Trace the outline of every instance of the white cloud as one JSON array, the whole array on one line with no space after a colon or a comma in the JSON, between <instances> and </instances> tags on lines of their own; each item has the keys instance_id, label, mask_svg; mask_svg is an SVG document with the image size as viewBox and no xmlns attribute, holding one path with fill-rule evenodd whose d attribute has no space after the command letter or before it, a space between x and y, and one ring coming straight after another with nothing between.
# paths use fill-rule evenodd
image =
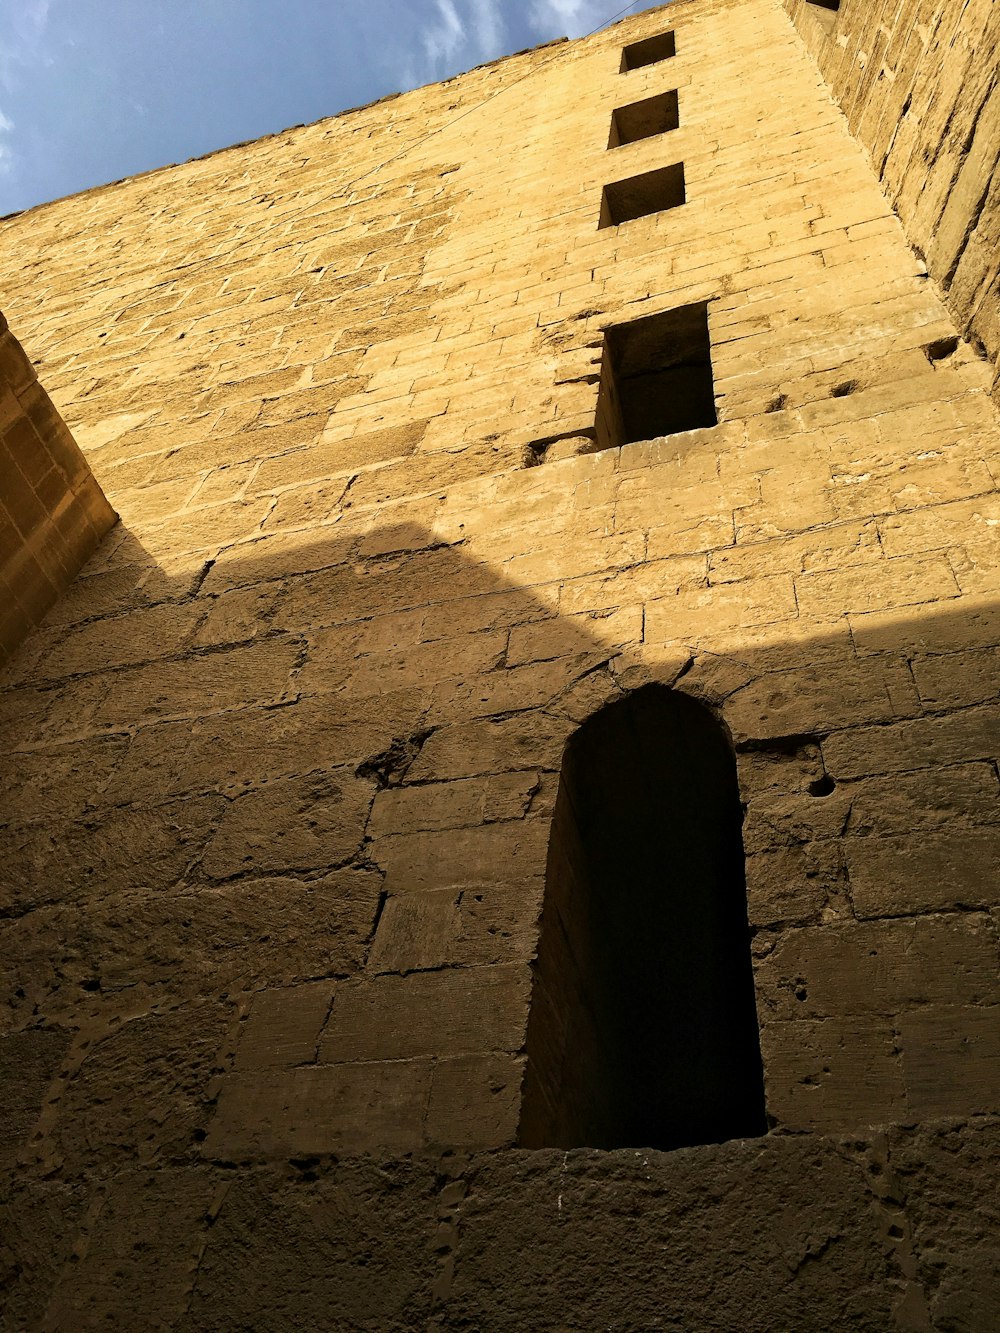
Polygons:
<instances>
[{"instance_id":1,"label":"white cloud","mask_svg":"<svg viewBox=\"0 0 1000 1333\"><path fill-rule=\"evenodd\" d=\"M574 0L414 0L399 9L398 0L369 0L367 15L379 14L386 36L375 59L390 74L396 87L409 88L430 82L497 58L510 50L563 36L577 37L606 24L629 4L624 0ZM651 0L636 0L629 12L648 7Z\"/></svg>"},{"instance_id":2,"label":"white cloud","mask_svg":"<svg viewBox=\"0 0 1000 1333\"><path fill-rule=\"evenodd\" d=\"M453 0L436 0L437 19L426 28L422 36L422 44L426 58L434 68L442 62L452 60L460 49L466 36L466 30Z\"/></svg>"},{"instance_id":3,"label":"white cloud","mask_svg":"<svg viewBox=\"0 0 1000 1333\"><path fill-rule=\"evenodd\" d=\"M419 19L418 58L414 61L411 54L396 61L402 86L411 86L432 80L498 57L505 52L507 28L503 13L503 0L433 0L419 8L425 11Z\"/></svg>"},{"instance_id":4,"label":"white cloud","mask_svg":"<svg viewBox=\"0 0 1000 1333\"><path fill-rule=\"evenodd\" d=\"M500 0L470 0L475 38L481 59L491 59L501 54L504 48L505 28L500 6Z\"/></svg>"},{"instance_id":5,"label":"white cloud","mask_svg":"<svg viewBox=\"0 0 1000 1333\"><path fill-rule=\"evenodd\" d=\"M48 24L51 0L17 0L7 12L0 11L0 90L13 95L33 68L51 63L51 58L45 48L46 31ZM0 178L8 180L16 175L19 165L19 154L15 151L14 124L10 117L0 110ZM5 207L0 200L0 211Z\"/></svg>"},{"instance_id":6,"label":"white cloud","mask_svg":"<svg viewBox=\"0 0 1000 1333\"><path fill-rule=\"evenodd\" d=\"M37 63L50 63L43 48L52 0L19 0L7 15L0 14L0 85L10 92L19 72Z\"/></svg>"},{"instance_id":7,"label":"white cloud","mask_svg":"<svg viewBox=\"0 0 1000 1333\"><path fill-rule=\"evenodd\" d=\"M15 163L15 154L10 144L5 137L14 130L14 122L0 110L0 178L8 177L12 173Z\"/></svg>"},{"instance_id":8,"label":"white cloud","mask_svg":"<svg viewBox=\"0 0 1000 1333\"><path fill-rule=\"evenodd\" d=\"M557 36L579 37L607 24L618 11L626 9L629 0L621 0L617 6L610 0L533 0L528 13L529 22L540 37L550 39ZM646 7L637 0L635 4L627 7L631 11Z\"/></svg>"}]
</instances>

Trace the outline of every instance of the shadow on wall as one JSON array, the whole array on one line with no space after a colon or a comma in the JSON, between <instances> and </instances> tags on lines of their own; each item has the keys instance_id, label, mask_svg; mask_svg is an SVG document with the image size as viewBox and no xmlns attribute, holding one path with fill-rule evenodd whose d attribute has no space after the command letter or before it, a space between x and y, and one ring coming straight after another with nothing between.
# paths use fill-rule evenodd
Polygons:
<instances>
[{"instance_id":1,"label":"shadow on wall","mask_svg":"<svg viewBox=\"0 0 1000 1333\"><path fill-rule=\"evenodd\" d=\"M7 1025L18 1034L44 1023L51 1057L21 1116L37 1163L186 1151L201 1138L217 1157L510 1144L516 1136L530 981L562 746L580 722L636 686L657 679L709 704L736 738L746 815L749 903L771 1122L833 1129L934 1109L936 1093L904 1089L896 1035L901 1011L921 1010L918 1046L932 1042L928 1004L973 1005L994 997L980 970L996 855L993 695L974 658L998 640L994 608L895 622L793 640L780 625L731 633L744 647L723 652L670 638L669 561L609 577L592 573L526 590L514 579L537 574L545 558L512 556L506 576L421 528L405 526L299 545L279 536L234 549L183 577L168 578L127 532L120 532L21 657L2 700L5 711L5 952L18 976ZM162 1089L134 1102L148 1040L172 1053ZM923 974L934 955L966 958L967 984ZM34 1128L40 1095L64 1059L76 1070ZM127 1120L111 1136L83 1126L100 1100ZM918 699L908 663L918 654L922 680L940 679L939 699ZM965 647L970 678L941 679L950 653ZM889 975L898 952L913 978Z\"/></svg>"},{"instance_id":2,"label":"shadow on wall","mask_svg":"<svg viewBox=\"0 0 1000 1333\"><path fill-rule=\"evenodd\" d=\"M868 1124L988 1111L996 1103L996 940L990 920L998 858L996 690L989 667L1000 635L995 605L902 618L886 616L808 636L780 623L742 630L732 591L679 587L669 560L608 571L598 544L585 552L496 538L491 566L423 527L400 525L322 541L267 537L169 576L127 531L118 530L16 662L0 698L3 745L3 950L12 979L4 1027L5 1164L28 1180L57 1179L87 1189L124 1168L508 1146L516 1142L531 982L558 774L566 741L587 717L653 681L704 702L732 733L739 763L756 990L771 1127L847 1131ZM684 627L701 597L706 627L729 597L726 625L696 642ZM660 1041L663 1013L637 1016L649 1044Z\"/></svg>"}]
</instances>

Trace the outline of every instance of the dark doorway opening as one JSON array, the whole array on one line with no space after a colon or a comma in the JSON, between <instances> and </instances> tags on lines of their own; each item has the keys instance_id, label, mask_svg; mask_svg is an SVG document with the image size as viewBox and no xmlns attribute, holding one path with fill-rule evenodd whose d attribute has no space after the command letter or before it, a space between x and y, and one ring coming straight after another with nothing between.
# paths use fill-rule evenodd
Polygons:
<instances>
[{"instance_id":1,"label":"dark doorway opening","mask_svg":"<svg viewBox=\"0 0 1000 1333\"><path fill-rule=\"evenodd\" d=\"M596 437L599 450L717 424L709 333L707 303L698 303L608 328L606 332L596 419Z\"/></svg>"},{"instance_id":2,"label":"dark doorway opening","mask_svg":"<svg viewBox=\"0 0 1000 1333\"><path fill-rule=\"evenodd\" d=\"M666 1149L766 1133L762 1071L750 952L741 828L742 818L733 752L723 728L701 704L665 687L649 686L597 713L579 729L566 747L549 849L545 898L527 1038L527 1067L519 1137L522 1147L648 1147Z\"/></svg>"}]
</instances>

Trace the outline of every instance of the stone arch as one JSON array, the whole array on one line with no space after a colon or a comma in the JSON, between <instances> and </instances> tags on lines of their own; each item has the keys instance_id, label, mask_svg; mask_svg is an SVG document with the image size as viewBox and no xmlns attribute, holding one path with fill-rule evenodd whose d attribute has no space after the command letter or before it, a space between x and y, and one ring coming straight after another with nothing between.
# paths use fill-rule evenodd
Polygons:
<instances>
[{"instance_id":1,"label":"stone arch","mask_svg":"<svg viewBox=\"0 0 1000 1333\"><path fill-rule=\"evenodd\" d=\"M548 853L545 897L533 988L519 1140L524 1147L650 1147L664 1149L759 1135L766 1131L761 1060L750 954L739 794L734 753L726 730L704 704L662 685L648 685L592 715L572 736L565 749Z\"/></svg>"}]
</instances>

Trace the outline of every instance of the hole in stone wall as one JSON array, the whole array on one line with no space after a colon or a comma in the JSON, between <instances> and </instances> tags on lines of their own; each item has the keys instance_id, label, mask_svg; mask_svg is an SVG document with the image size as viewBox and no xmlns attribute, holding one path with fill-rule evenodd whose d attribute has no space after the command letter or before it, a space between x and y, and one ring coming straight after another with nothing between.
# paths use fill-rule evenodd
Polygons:
<instances>
[{"instance_id":1,"label":"hole in stone wall","mask_svg":"<svg viewBox=\"0 0 1000 1333\"><path fill-rule=\"evenodd\" d=\"M626 72L656 63L676 55L675 33L670 31L627 45L623 50L620 72Z\"/></svg>"},{"instance_id":2,"label":"hole in stone wall","mask_svg":"<svg viewBox=\"0 0 1000 1333\"><path fill-rule=\"evenodd\" d=\"M604 228L683 205L686 201L683 163L677 163L606 185L603 192L599 228Z\"/></svg>"},{"instance_id":3,"label":"hole in stone wall","mask_svg":"<svg viewBox=\"0 0 1000 1333\"><path fill-rule=\"evenodd\" d=\"M717 424L706 305L702 302L606 329L596 423L597 449L601 449Z\"/></svg>"},{"instance_id":4,"label":"hole in stone wall","mask_svg":"<svg viewBox=\"0 0 1000 1333\"><path fill-rule=\"evenodd\" d=\"M807 2L816 7L825 9L829 11L839 11L840 7L840 0L807 0Z\"/></svg>"},{"instance_id":5,"label":"hole in stone wall","mask_svg":"<svg viewBox=\"0 0 1000 1333\"><path fill-rule=\"evenodd\" d=\"M959 338L955 336L937 340L924 347L928 359L932 364L946 359L955 353L959 345Z\"/></svg>"},{"instance_id":6,"label":"hole in stone wall","mask_svg":"<svg viewBox=\"0 0 1000 1333\"><path fill-rule=\"evenodd\" d=\"M527 1068L518 1142L525 1147L648 1147L664 1149L763 1135L766 1121L746 903L739 795L734 754L723 729L702 704L655 684L605 708L582 725L566 747L550 840L544 906L527 1039Z\"/></svg>"},{"instance_id":7,"label":"hole in stone wall","mask_svg":"<svg viewBox=\"0 0 1000 1333\"><path fill-rule=\"evenodd\" d=\"M856 390L858 386L857 381L853 380L848 380L838 384L832 388L830 392L832 397L836 398L848 396Z\"/></svg>"},{"instance_id":8,"label":"hole in stone wall","mask_svg":"<svg viewBox=\"0 0 1000 1333\"><path fill-rule=\"evenodd\" d=\"M674 90L615 109L612 114L608 149L624 145L676 129L679 125L678 92Z\"/></svg>"},{"instance_id":9,"label":"hole in stone wall","mask_svg":"<svg viewBox=\"0 0 1000 1333\"><path fill-rule=\"evenodd\" d=\"M826 797L834 792L836 785L833 779L828 774L824 774L809 784L807 789L810 795L814 797Z\"/></svg>"}]
</instances>

